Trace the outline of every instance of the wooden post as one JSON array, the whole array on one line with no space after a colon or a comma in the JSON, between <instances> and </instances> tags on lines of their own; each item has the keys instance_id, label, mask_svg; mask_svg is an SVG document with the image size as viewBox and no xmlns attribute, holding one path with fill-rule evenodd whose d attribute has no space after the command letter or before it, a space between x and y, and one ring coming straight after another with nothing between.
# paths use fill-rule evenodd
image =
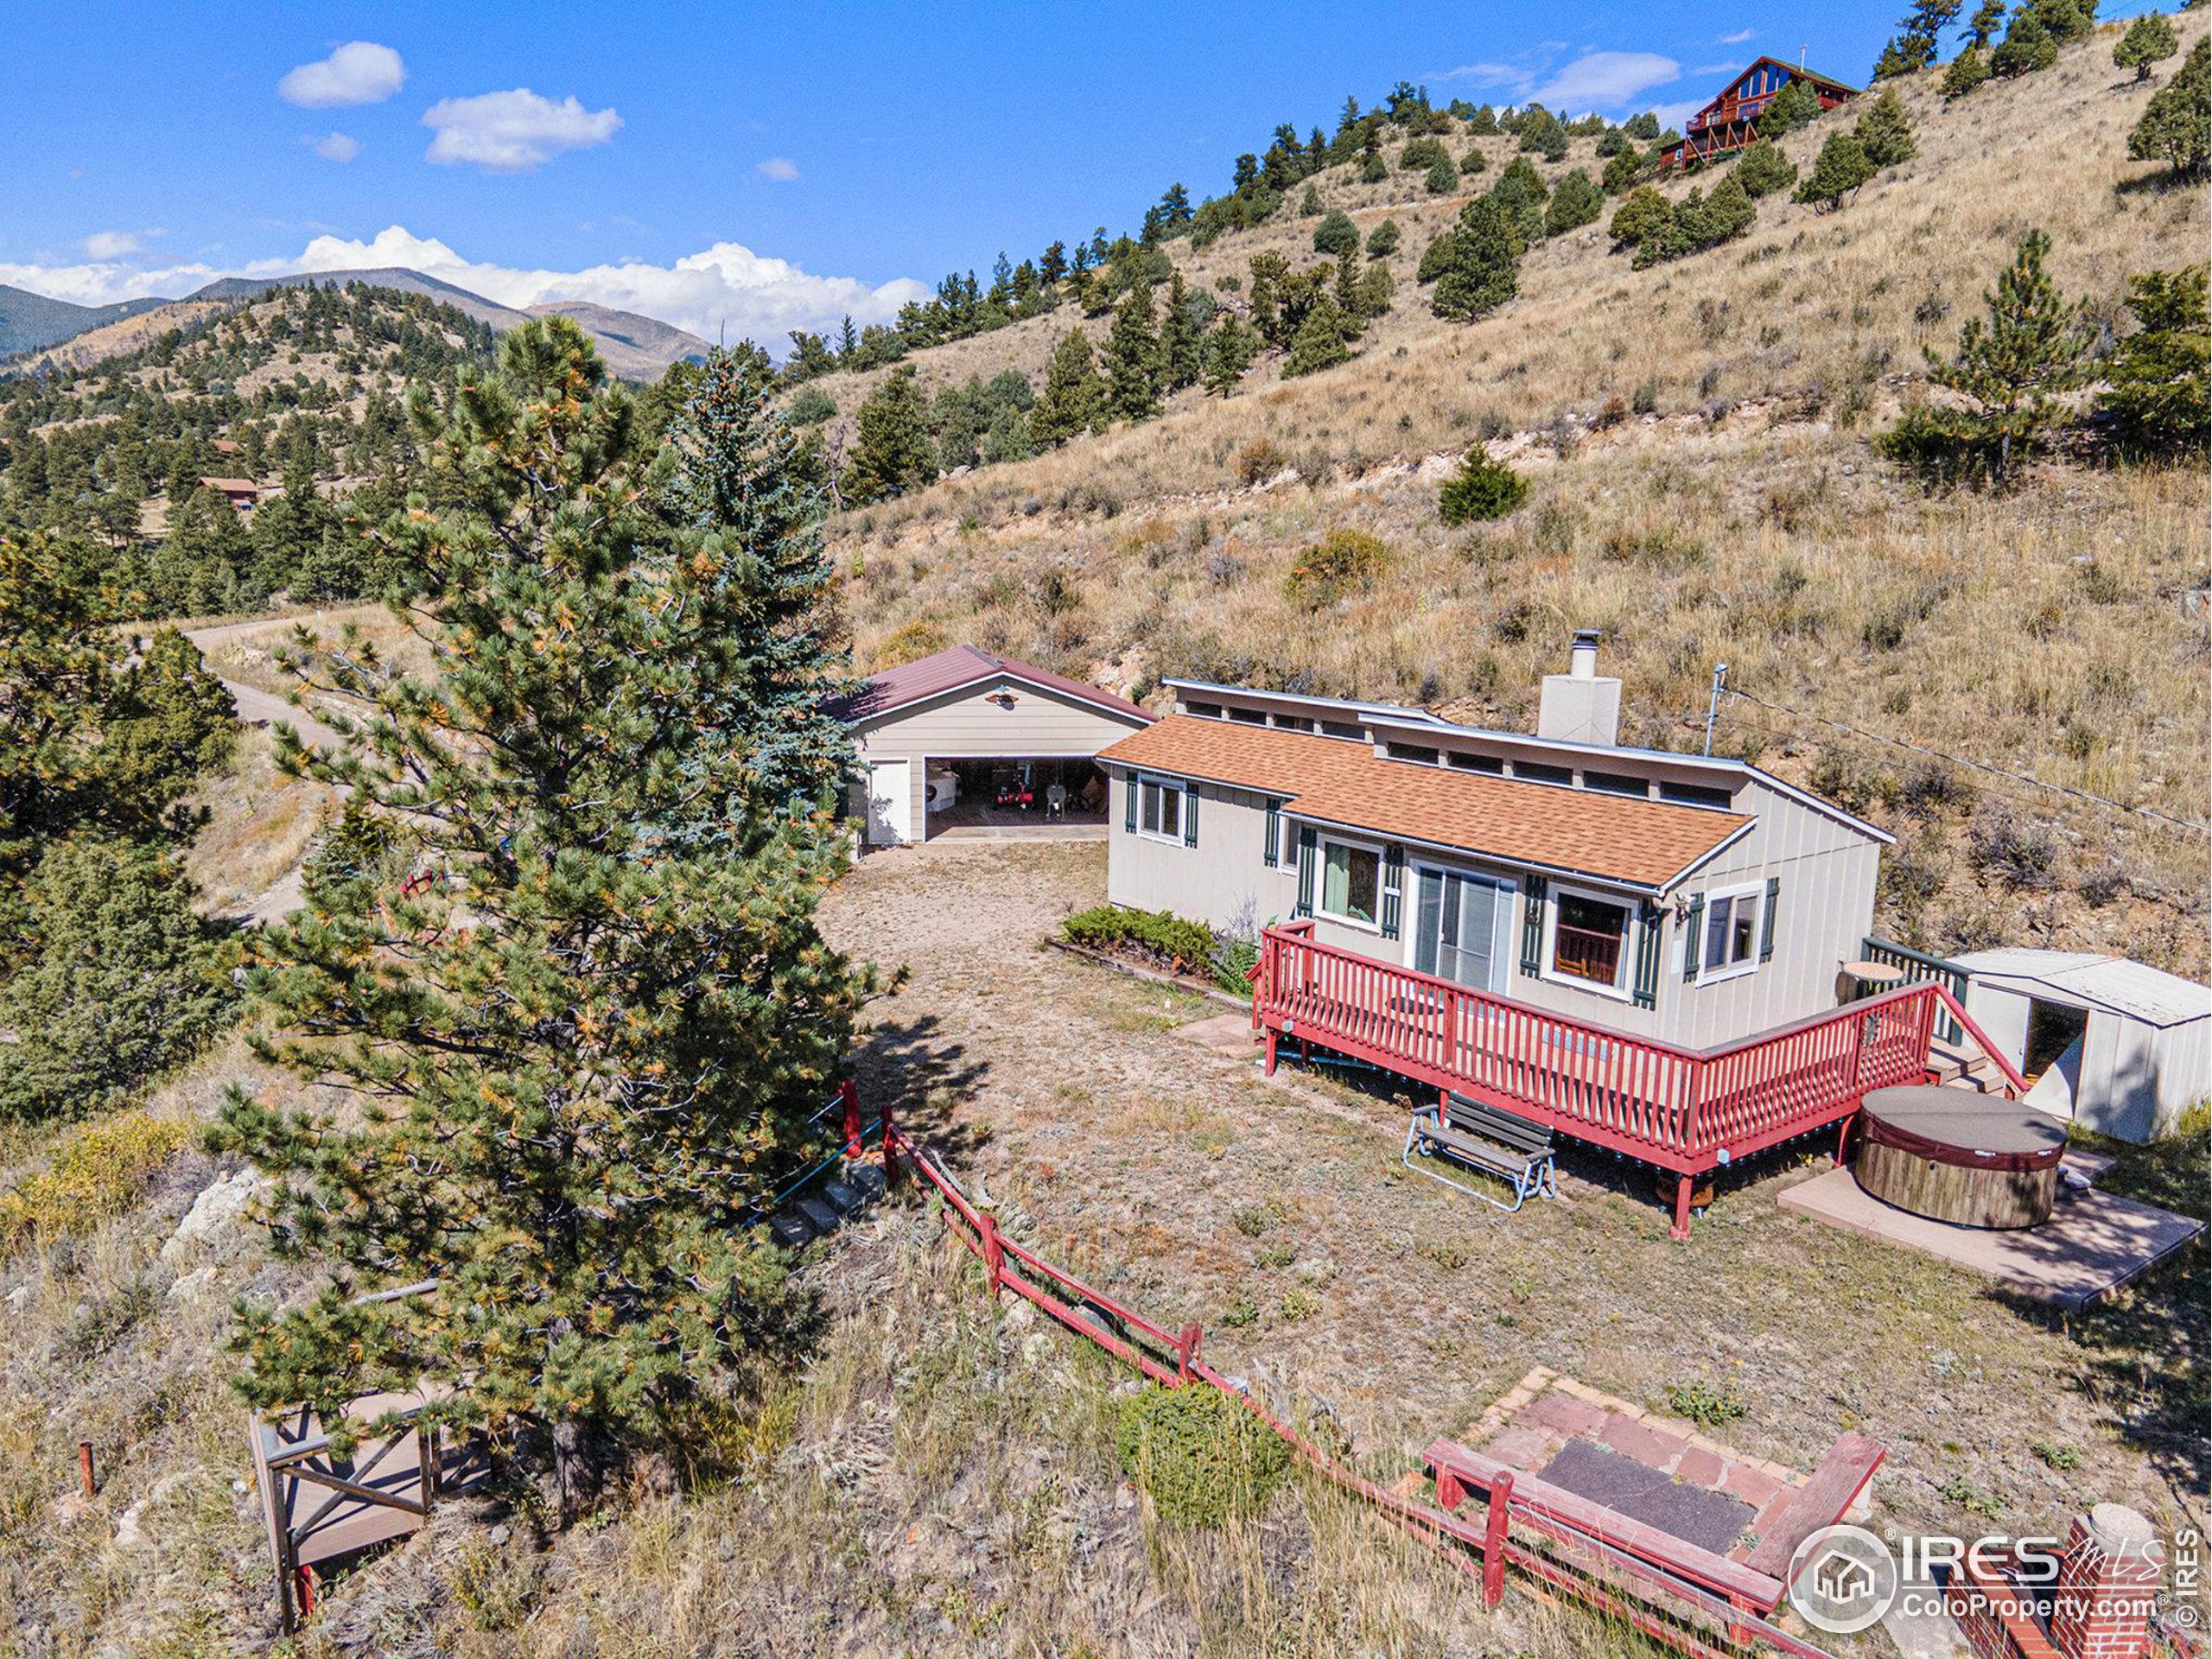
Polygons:
<instances>
[{"instance_id":1,"label":"wooden post","mask_svg":"<svg viewBox=\"0 0 2212 1659\"><path fill-rule=\"evenodd\" d=\"M1688 1173L1678 1174L1674 1220L1669 1236L1677 1241L1688 1239L1690 1234L1690 1203L1694 1179Z\"/></svg>"},{"instance_id":2,"label":"wooden post","mask_svg":"<svg viewBox=\"0 0 2212 1659\"><path fill-rule=\"evenodd\" d=\"M995 1300L1001 1287L1004 1260L1004 1248L995 1217L987 1212L979 1212L978 1222L984 1262L988 1277L991 1293Z\"/></svg>"},{"instance_id":3,"label":"wooden post","mask_svg":"<svg viewBox=\"0 0 2212 1659\"><path fill-rule=\"evenodd\" d=\"M842 1123L845 1145L844 1156L857 1159L862 1152L861 1106L855 1080L848 1078L840 1084L839 1094L842 1105Z\"/></svg>"},{"instance_id":4,"label":"wooden post","mask_svg":"<svg viewBox=\"0 0 2212 1659\"><path fill-rule=\"evenodd\" d=\"M1483 1599L1485 1608L1495 1609L1503 1599L1504 1563L1513 1482L1510 1473L1499 1474L1489 1494L1483 1555Z\"/></svg>"},{"instance_id":5,"label":"wooden post","mask_svg":"<svg viewBox=\"0 0 2212 1659\"><path fill-rule=\"evenodd\" d=\"M1192 1321L1184 1327L1177 1344L1178 1374L1179 1382L1188 1382L1192 1376L1192 1369L1198 1357L1202 1338L1201 1328L1198 1323Z\"/></svg>"},{"instance_id":6,"label":"wooden post","mask_svg":"<svg viewBox=\"0 0 2212 1659\"><path fill-rule=\"evenodd\" d=\"M878 1108L883 1163L887 1190L896 1189L900 1184L902 1173L894 1147L894 1125L890 1096L887 1093ZM855 1099L857 1103L856 1084Z\"/></svg>"},{"instance_id":7,"label":"wooden post","mask_svg":"<svg viewBox=\"0 0 2212 1659\"><path fill-rule=\"evenodd\" d=\"M78 1447L80 1478L84 1495L88 1498L96 1496L97 1491L92 1446L90 1441L80 1441Z\"/></svg>"},{"instance_id":8,"label":"wooden post","mask_svg":"<svg viewBox=\"0 0 2212 1659\"><path fill-rule=\"evenodd\" d=\"M1277 1062L1278 1033L1272 1026L1266 1028L1265 1042L1266 1047L1263 1071L1265 1075L1272 1077L1276 1071Z\"/></svg>"},{"instance_id":9,"label":"wooden post","mask_svg":"<svg viewBox=\"0 0 2212 1659\"><path fill-rule=\"evenodd\" d=\"M1438 1506L1447 1512L1455 1512L1465 1500L1466 1489L1456 1473L1447 1466L1440 1465L1435 1471L1435 1490Z\"/></svg>"},{"instance_id":10,"label":"wooden post","mask_svg":"<svg viewBox=\"0 0 2212 1659\"><path fill-rule=\"evenodd\" d=\"M1835 1166L1840 1168L1846 1166L1848 1135L1856 1114L1847 1114L1840 1122L1834 1160Z\"/></svg>"}]
</instances>

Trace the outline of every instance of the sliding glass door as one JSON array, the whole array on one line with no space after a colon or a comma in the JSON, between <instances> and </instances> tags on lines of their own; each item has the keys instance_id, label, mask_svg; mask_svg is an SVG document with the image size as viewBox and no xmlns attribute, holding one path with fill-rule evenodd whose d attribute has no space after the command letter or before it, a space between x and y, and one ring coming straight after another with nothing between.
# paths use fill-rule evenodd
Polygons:
<instances>
[{"instance_id":1,"label":"sliding glass door","mask_svg":"<svg viewBox=\"0 0 2212 1659\"><path fill-rule=\"evenodd\" d=\"M1414 968L1484 991L1503 992L1504 953L1498 944L1510 921L1510 886L1485 878L1423 868L1418 873L1414 928Z\"/></svg>"}]
</instances>

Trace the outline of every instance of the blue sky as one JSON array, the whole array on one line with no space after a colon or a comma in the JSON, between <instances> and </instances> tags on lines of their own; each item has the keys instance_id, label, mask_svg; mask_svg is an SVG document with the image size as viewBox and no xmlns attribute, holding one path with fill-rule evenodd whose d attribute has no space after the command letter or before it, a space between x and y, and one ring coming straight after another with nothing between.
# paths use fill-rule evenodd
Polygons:
<instances>
[{"instance_id":1,"label":"blue sky","mask_svg":"<svg viewBox=\"0 0 2212 1659\"><path fill-rule=\"evenodd\" d=\"M0 281L82 302L185 291L217 273L410 264L508 302L586 297L781 344L785 327L889 315L917 279L1033 253L1051 239L1133 227L1148 200L1179 178L1198 196L1223 188L1236 153L1262 148L1278 121L1330 128L1347 92L1371 102L1401 77L1425 82L1436 99L1546 100L1616 115L1700 103L1732 67L1764 50L1860 80L1904 0L1866 7L1596 3L1575 11L1503 4L918 5L363 4L72 6L6 1L11 109L0 128Z\"/></svg>"}]
</instances>

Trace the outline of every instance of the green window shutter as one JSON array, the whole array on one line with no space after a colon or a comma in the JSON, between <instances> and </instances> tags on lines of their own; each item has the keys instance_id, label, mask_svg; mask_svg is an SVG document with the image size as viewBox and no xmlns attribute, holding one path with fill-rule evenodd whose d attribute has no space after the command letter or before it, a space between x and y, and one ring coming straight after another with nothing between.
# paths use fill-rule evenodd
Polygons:
<instances>
[{"instance_id":1,"label":"green window shutter","mask_svg":"<svg viewBox=\"0 0 2212 1659\"><path fill-rule=\"evenodd\" d=\"M1185 787L1184 791L1183 810L1184 841L1186 848L1196 848L1198 839L1198 794L1195 784Z\"/></svg>"},{"instance_id":2,"label":"green window shutter","mask_svg":"<svg viewBox=\"0 0 2212 1659\"><path fill-rule=\"evenodd\" d=\"M1402 846L1393 843L1386 845L1383 861L1379 924L1381 937L1394 940L1400 937L1405 861Z\"/></svg>"},{"instance_id":3,"label":"green window shutter","mask_svg":"<svg viewBox=\"0 0 2212 1659\"><path fill-rule=\"evenodd\" d=\"M1770 878L1766 885L1759 957L1762 963L1770 960L1773 953L1776 922L1776 913L1780 884L1779 877Z\"/></svg>"},{"instance_id":4,"label":"green window shutter","mask_svg":"<svg viewBox=\"0 0 2212 1659\"><path fill-rule=\"evenodd\" d=\"M1655 1008L1659 968L1659 957L1662 918L1658 907L1647 899L1640 905L1638 913L1639 929L1637 941L1633 999L1636 1007Z\"/></svg>"},{"instance_id":5,"label":"green window shutter","mask_svg":"<svg viewBox=\"0 0 2212 1659\"><path fill-rule=\"evenodd\" d=\"M1263 863L1268 868L1278 868L1281 831L1280 802L1271 798L1266 801L1263 837Z\"/></svg>"},{"instance_id":6,"label":"green window shutter","mask_svg":"<svg viewBox=\"0 0 2212 1659\"><path fill-rule=\"evenodd\" d=\"M1318 859L1316 830L1310 825L1300 825L1299 830L1298 896L1294 915L1300 919L1313 916Z\"/></svg>"},{"instance_id":7,"label":"green window shutter","mask_svg":"<svg viewBox=\"0 0 2212 1659\"><path fill-rule=\"evenodd\" d=\"M1700 893L1692 896L1683 923L1684 951L1683 978L1685 982L1694 982L1698 977L1703 949L1702 922L1705 908L1705 895Z\"/></svg>"},{"instance_id":8,"label":"green window shutter","mask_svg":"<svg viewBox=\"0 0 2212 1659\"><path fill-rule=\"evenodd\" d=\"M1139 807L1139 777L1134 771L1126 775L1125 802L1125 830L1132 834L1137 830Z\"/></svg>"},{"instance_id":9,"label":"green window shutter","mask_svg":"<svg viewBox=\"0 0 2212 1659\"><path fill-rule=\"evenodd\" d=\"M1542 875L1532 874L1526 879L1520 970L1525 976L1537 976L1541 974L1548 882Z\"/></svg>"}]
</instances>

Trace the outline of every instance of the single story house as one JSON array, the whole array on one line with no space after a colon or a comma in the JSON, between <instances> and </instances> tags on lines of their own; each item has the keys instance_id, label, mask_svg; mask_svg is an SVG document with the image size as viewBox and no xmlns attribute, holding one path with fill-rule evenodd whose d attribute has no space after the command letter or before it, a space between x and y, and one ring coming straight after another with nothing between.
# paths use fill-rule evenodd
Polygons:
<instances>
[{"instance_id":1,"label":"single story house","mask_svg":"<svg viewBox=\"0 0 2212 1659\"><path fill-rule=\"evenodd\" d=\"M1596 675L1596 636L1578 635L1570 673L1547 677L1535 736L1458 725L1419 709L1171 679L1175 710L1100 753L1117 796L1109 828L1109 899L1125 906L1174 912L1234 933L1310 917L1318 941L1625 1033L1696 1048L1725 1043L1834 1008L1840 965L1857 956L1873 920L1879 855L1892 837L1848 812L1744 761L1618 746L1619 680Z\"/></svg>"},{"instance_id":2,"label":"single story house","mask_svg":"<svg viewBox=\"0 0 2212 1659\"><path fill-rule=\"evenodd\" d=\"M1106 785L1094 758L1101 750L1152 723L1154 716L1138 705L1103 690L1012 658L963 645L877 674L855 696L833 706L855 730L862 772L848 801L851 814L866 819L866 844L875 848L918 842L955 821L1002 822L1008 817L1104 823Z\"/></svg>"},{"instance_id":3,"label":"single story house","mask_svg":"<svg viewBox=\"0 0 2212 1659\"><path fill-rule=\"evenodd\" d=\"M242 516L250 517L264 493L260 486L251 480L229 477L205 475L198 479L199 485L219 494Z\"/></svg>"},{"instance_id":4,"label":"single story house","mask_svg":"<svg viewBox=\"0 0 2212 1659\"><path fill-rule=\"evenodd\" d=\"M2143 964L2103 954L2007 948L1966 953L1951 960L1968 976L1965 1001L1968 1013L2031 1084L2028 1102L2105 1135L2139 1143L2172 1133L2186 1109L2212 1096L2212 988Z\"/></svg>"}]
</instances>

